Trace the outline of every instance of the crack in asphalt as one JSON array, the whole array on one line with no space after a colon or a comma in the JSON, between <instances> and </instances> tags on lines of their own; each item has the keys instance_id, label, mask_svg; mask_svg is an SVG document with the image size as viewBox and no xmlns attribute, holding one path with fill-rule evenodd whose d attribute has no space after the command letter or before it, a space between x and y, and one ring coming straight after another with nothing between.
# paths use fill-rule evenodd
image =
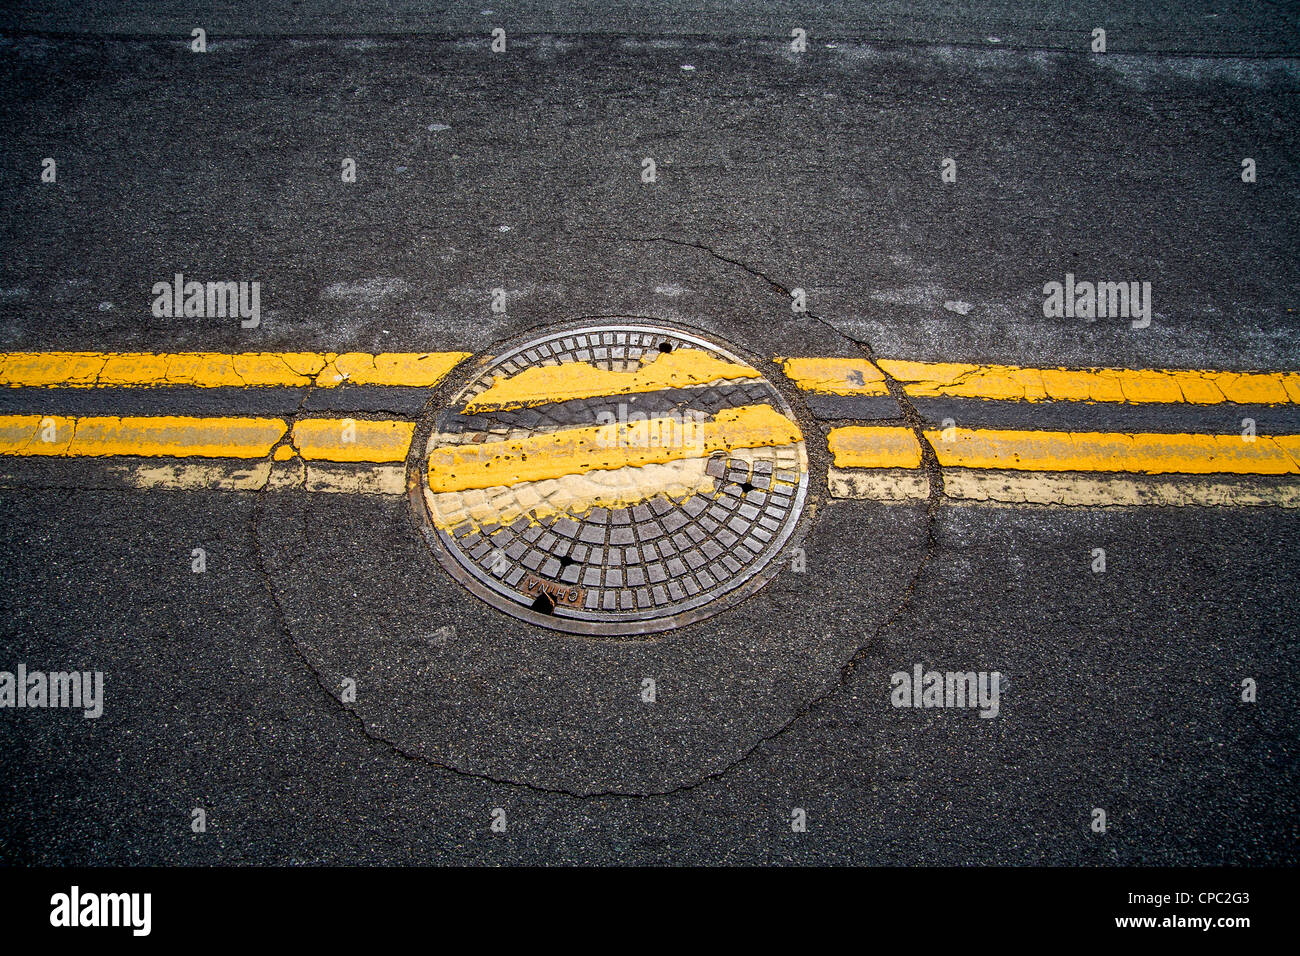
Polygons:
<instances>
[{"instance_id":1,"label":"crack in asphalt","mask_svg":"<svg viewBox=\"0 0 1300 956\"><path fill-rule=\"evenodd\" d=\"M870 343L849 333L827 318L808 309L804 314L855 345L870 364L881 374L890 395L902 411L904 424L913 432L921 449L921 469L926 473L929 487L927 498L927 550L904 591L903 599L893 615L876 631L876 636L890 628L910 604L923 572L938 547L935 526L939 510L946 500L942 468L934 448L924 431L924 420L899 381L881 366ZM660 236L652 237L603 237L621 241L660 242L697 249L720 261L738 267L750 275L766 283L785 296L790 295L791 289L764 272L730 256L724 255L706 244ZM848 681L869 650L869 645L861 645L841 668L841 686ZM813 701L771 737L777 736L789 726L832 695L833 690Z\"/></svg>"},{"instance_id":2,"label":"crack in asphalt","mask_svg":"<svg viewBox=\"0 0 1300 956\"><path fill-rule=\"evenodd\" d=\"M553 790L522 781L499 779L488 774L471 771L435 760L425 755L409 751L393 741L373 731L361 714L342 700L330 689L335 685L320 668L316 666L294 637L286 610L275 589L271 572L267 565L267 559L259 541L265 497L270 485L269 479L267 484L254 493L257 497L251 515L249 531L252 548L257 559L256 566L274 611L276 622L283 638L293 653L303 664L327 699L354 722L365 738L405 760L424 764L460 777L498 784L522 787L535 792L568 796L568 791ZM301 415L312 392L316 387L314 383L306 388L297 409L289 419L286 434L279 444L289 441L295 423Z\"/></svg>"},{"instance_id":3,"label":"crack in asphalt","mask_svg":"<svg viewBox=\"0 0 1300 956\"><path fill-rule=\"evenodd\" d=\"M408 762L424 764L462 778L493 784L520 788L547 795L582 797L619 796L624 794L613 792L598 794L586 794L563 789L545 787L528 781L497 777L485 772L474 771L436 760L425 754L410 751L396 742L372 730L361 713L340 699L331 689L335 685L320 667L316 666L293 635L287 612L275 589L271 572L267 565L267 558L261 546L260 535L264 504L271 484L269 480L260 490L250 493L257 496L249 525L250 540L256 559L256 567L273 608L277 624L283 638L293 653L302 663L330 703L354 722L365 738ZM313 383L307 386L296 410L288 419L288 427L280 445L290 440L294 425L302 415L307 402L317 386Z\"/></svg>"},{"instance_id":4,"label":"crack in asphalt","mask_svg":"<svg viewBox=\"0 0 1300 956\"><path fill-rule=\"evenodd\" d=\"M776 740L839 693L874 646L870 643L859 646L841 667L838 681L804 705L774 730L757 738L749 747L717 769L700 775L694 781L660 789L621 789L589 790L545 786L522 779L465 769L410 750L371 728L364 717L333 694L328 677L311 661L293 635L285 609L275 591L272 576L259 540L265 488L261 489L252 514L250 533L259 571L272 604L283 637L333 705L348 715L365 737L406 761L424 764L462 778L552 796L564 796L583 801L614 798L653 798L689 792L721 779L748 761L759 749ZM937 515L945 500L942 471L935 451L924 433L924 422L899 383L879 366L870 343L850 335L828 319L811 311L803 313L854 344L882 375L890 394L903 412L903 421L915 435L922 451L922 468L929 478L926 549L905 589L897 608L871 636L875 639L892 627L909 608L926 567L939 548L935 528ZM740 260L719 253L706 244L665 237L636 238L613 236L594 237L617 241L660 242L695 249L743 271L788 297L790 289L770 276ZM315 387L314 383L306 389L297 411L290 417L288 435Z\"/></svg>"}]
</instances>

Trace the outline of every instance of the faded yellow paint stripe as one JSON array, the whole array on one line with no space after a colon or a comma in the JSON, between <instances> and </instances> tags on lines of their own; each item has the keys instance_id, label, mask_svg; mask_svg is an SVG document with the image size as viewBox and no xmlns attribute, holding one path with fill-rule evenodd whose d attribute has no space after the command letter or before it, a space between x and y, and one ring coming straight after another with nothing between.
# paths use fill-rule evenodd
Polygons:
<instances>
[{"instance_id":1,"label":"faded yellow paint stripe","mask_svg":"<svg viewBox=\"0 0 1300 956\"><path fill-rule=\"evenodd\" d=\"M1300 508L1300 483L1266 476L1240 476L1097 474L968 470L957 468L944 470L943 497L971 503L1005 506L1029 505L1052 506L1269 507ZM828 479L831 497L874 500L884 502L913 503L927 498L931 489L925 472L894 469L830 469Z\"/></svg>"},{"instance_id":2,"label":"faded yellow paint stripe","mask_svg":"<svg viewBox=\"0 0 1300 956\"><path fill-rule=\"evenodd\" d=\"M263 458L287 431L287 424L280 419L254 418L123 417L68 417L23 415L19 416L0 416L0 455L89 457L127 455L148 457Z\"/></svg>"},{"instance_id":3,"label":"faded yellow paint stripe","mask_svg":"<svg viewBox=\"0 0 1300 956\"><path fill-rule=\"evenodd\" d=\"M376 463L405 461L414 431L414 422L379 420L330 419L301 419L293 427L292 443L303 459L339 462L369 462Z\"/></svg>"},{"instance_id":4,"label":"faded yellow paint stripe","mask_svg":"<svg viewBox=\"0 0 1300 956\"><path fill-rule=\"evenodd\" d=\"M1034 431L954 428L946 431L930 430L923 432L943 467L1029 471L1125 472L1153 474L1232 474L1275 475L1300 474L1300 436L1258 436L1250 443L1235 435ZM836 468L918 467L920 459L918 446L914 458L906 439L916 440L906 428L851 426L831 430L830 445Z\"/></svg>"},{"instance_id":5,"label":"faded yellow paint stripe","mask_svg":"<svg viewBox=\"0 0 1300 956\"><path fill-rule=\"evenodd\" d=\"M577 474L710 456L714 451L793 444L803 439L796 424L769 406L756 405L720 411L714 419L698 423L667 418L566 429L515 440L443 447L429 452L429 488L435 493L507 486Z\"/></svg>"},{"instance_id":6,"label":"faded yellow paint stripe","mask_svg":"<svg viewBox=\"0 0 1300 956\"><path fill-rule=\"evenodd\" d=\"M554 365L533 365L512 376L498 376L491 386L467 404L467 412L523 407L539 404L600 396L640 393L701 385L716 381L758 378L760 374L750 366L727 361L696 349L682 348L666 353L652 353L645 362L633 370L620 372L600 368L586 362L570 362Z\"/></svg>"},{"instance_id":7,"label":"faded yellow paint stripe","mask_svg":"<svg viewBox=\"0 0 1300 956\"><path fill-rule=\"evenodd\" d=\"M347 353L279 352L222 353L202 352L168 353L126 352L0 352L0 387L139 387L176 385L198 387L301 387L314 384L322 388L344 384L427 387L434 385L470 353L458 352L411 353Z\"/></svg>"},{"instance_id":8,"label":"faded yellow paint stripe","mask_svg":"<svg viewBox=\"0 0 1300 956\"><path fill-rule=\"evenodd\" d=\"M406 493L405 467L387 464L306 463L299 459L292 462L274 464L270 461L143 459L128 456L102 460L97 470L77 474L78 486L86 489L127 487L143 490L159 489L183 491L278 491L301 489L310 492L348 493L392 496ZM0 488L42 487L67 483L57 470L49 469L44 474L6 469L0 458ZM47 459L47 464L60 464Z\"/></svg>"}]
</instances>

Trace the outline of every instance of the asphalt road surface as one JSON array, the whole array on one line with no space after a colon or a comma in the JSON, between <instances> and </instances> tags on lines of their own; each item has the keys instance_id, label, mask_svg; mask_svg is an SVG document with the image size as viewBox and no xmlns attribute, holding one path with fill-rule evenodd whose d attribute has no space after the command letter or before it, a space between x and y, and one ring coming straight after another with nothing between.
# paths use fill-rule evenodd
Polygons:
<instances>
[{"instance_id":1,"label":"asphalt road surface","mask_svg":"<svg viewBox=\"0 0 1300 956\"><path fill-rule=\"evenodd\" d=\"M265 416L290 424L325 414L415 426L395 474L418 483L419 446L484 359L557 327L636 324L687 330L734 349L788 400L807 446L808 506L797 533L804 561L703 620L644 636L572 635L510 616L471 593L436 558L419 496L352 483L344 494L284 486L230 491L199 480L124 479L113 458L0 455L0 670L103 672L102 716L52 708L0 710L0 861L19 864L490 863L1294 864L1298 858L1297 617L1300 529L1295 467L1190 481L1137 493L1082 482L1106 460L1054 467L1063 483L1043 492L1041 470L1014 473L1020 505L970 484L984 466L946 453L933 429L1185 434L1238 441L1249 417L1265 446L1295 449L1300 393L1223 393L1222 400L1040 402L909 385L906 365L1253 372L1285 384L1300 365L1300 34L1295 6L1024 4L843 4L551 5L483 2L427 12L409 4L231 6L14 4L0 13L0 372L0 417ZM13 381L13 355L67 353L469 353L435 383L131 388ZM1149 321L1044 315L1044 283L1078 279L1151 283ZM154 286L185 278L260 283L258 317L156 314ZM896 676L916 669L993 675L996 708L898 706ZM916 434L917 460L886 472L905 493L863 492L876 461L836 449L836 429L847 443ZM800 385L787 356L857 362L834 388Z\"/></svg>"}]
</instances>

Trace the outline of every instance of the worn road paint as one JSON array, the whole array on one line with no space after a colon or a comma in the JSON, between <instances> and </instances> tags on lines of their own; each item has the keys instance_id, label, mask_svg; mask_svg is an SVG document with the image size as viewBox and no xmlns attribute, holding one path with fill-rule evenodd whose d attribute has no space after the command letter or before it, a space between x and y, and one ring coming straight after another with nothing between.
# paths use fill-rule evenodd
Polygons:
<instances>
[{"instance_id":1,"label":"worn road paint","mask_svg":"<svg viewBox=\"0 0 1300 956\"><path fill-rule=\"evenodd\" d=\"M800 389L820 394L886 396L888 392L884 377L879 369L873 363L862 358L785 358L777 357L776 361L781 365L788 378Z\"/></svg>"},{"instance_id":2,"label":"worn road paint","mask_svg":"<svg viewBox=\"0 0 1300 956\"><path fill-rule=\"evenodd\" d=\"M25 415L0 417L0 455L22 456L105 457L110 456L259 459L272 457L278 462L298 456L310 460L338 462L404 462L414 430L414 423L402 421L322 418L304 419L294 424L290 444L277 445L290 429L287 421L274 418L221 417L79 417Z\"/></svg>"},{"instance_id":3,"label":"worn road paint","mask_svg":"<svg viewBox=\"0 0 1300 956\"><path fill-rule=\"evenodd\" d=\"M293 445L302 459L340 462L405 462L414 431L414 423L401 421L311 418L298 421L293 426L292 439Z\"/></svg>"},{"instance_id":4,"label":"worn road paint","mask_svg":"<svg viewBox=\"0 0 1300 956\"><path fill-rule=\"evenodd\" d=\"M662 495L670 500L681 501L711 490L717 479L708 469L708 460L704 458L686 458L681 460L589 472L466 492L429 493L428 500L432 520L437 527L449 530L470 526L478 528L493 524L508 523L526 517L534 520L566 515L581 516L596 508L626 508ZM734 448L728 453L731 459L752 464L766 456L751 448ZM774 475L771 486L792 484Z\"/></svg>"},{"instance_id":5,"label":"worn road paint","mask_svg":"<svg viewBox=\"0 0 1300 956\"><path fill-rule=\"evenodd\" d=\"M623 371L601 368L584 361L547 365L533 365L512 376L501 376L465 406L465 413L525 407L537 404L603 396L632 394L703 385L714 382L759 378L758 372L749 366L728 361L694 348L682 348L669 352L651 354L634 369Z\"/></svg>"},{"instance_id":6,"label":"worn road paint","mask_svg":"<svg viewBox=\"0 0 1300 956\"><path fill-rule=\"evenodd\" d=\"M406 493L406 475L404 466L380 465L361 467L322 463L307 463L302 486L310 492L347 493L400 496Z\"/></svg>"},{"instance_id":7,"label":"worn road paint","mask_svg":"<svg viewBox=\"0 0 1300 956\"><path fill-rule=\"evenodd\" d=\"M864 358L778 357L788 377L801 389L822 394L887 396L882 369L901 383L908 396L1001 400L1192 404L1300 404L1300 373L1108 368L1075 369L923 362L887 359L874 363ZM465 352L387 353L250 352L246 353L0 352L0 387L140 387L178 385L197 387L334 387L346 383L357 385L432 387L470 354ZM535 367L495 384L472 403L471 409L518 407L553 400L648 391L756 376L754 369L721 360L695 349L660 355L631 371L609 371L584 362Z\"/></svg>"},{"instance_id":8,"label":"worn road paint","mask_svg":"<svg viewBox=\"0 0 1300 956\"><path fill-rule=\"evenodd\" d=\"M1300 404L1300 372L1250 372L1107 368L1075 369L919 362L885 359L874 363L864 358L779 358L788 377L801 389L816 393L842 395L886 395L887 391L881 370L899 382L908 397L937 397L1024 401L1075 401L1144 404Z\"/></svg>"},{"instance_id":9,"label":"worn road paint","mask_svg":"<svg viewBox=\"0 0 1300 956\"><path fill-rule=\"evenodd\" d=\"M428 481L432 493L467 491L615 469L705 457L715 452L762 447L792 445L803 440L797 424L768 405L754 405L720 411L713 419L700 422L668 418L582 427L537 434L524 439L445 446L429 450Z\"/></svg>"},{"instance_id":10,"label":"worn road paint","mask_svg":"<svg viewBox=\"0 0 1300 956\"><path fill-rule=\"evenodd\" d=\"M1236 435L1032 431L953 428L923 432L941 466L1029 471L1129 472L1155 474L1212 474L1279 475L1300 473L1300 436L1258 436L1249 442ZM920 466L919 447L910 430L899 427L847 426L830 431L829 441L836 468L904 468Z\"/></svg>"},{"instance_id":11,"label":"worn road paint","mask_svg":"<svg viewBox=\"0 0 1300 956\"><path fill-rule=\"evenodd\" d=\"M0 352L0 387L119 387L186 386L207 388L226 387L335 387L342 384L423 387L435 386L450 370L470 355L463 352L407 353L324 353L302 352L207 353L83 352Z\"/></svg>"},{"instance_id":12,"label":"worn road paint","mask_svg":"<svg viewBox=\"0 0 1300 956\"><path fill-rule=\"evenodd\" d=\"M288 429L285 421L270 418L112 417L68 417L26 415L22 416L0 416L0 455L90 457L129 455L145 457L193 457L253 459L266 457Z\"/></svg>"},{"instance_id":13,"label":"worn road paint","mask_svg":"<svg viewBox=\"0 0 1300 956\"><path fill-rule=\"evenodd\" d=\"M828 448L837 467L876 468L916 468L920 466L922 458L920 445L911 429L900 426L869 427L865 426L845 426L831 429L828 435Z\"/></svg>"},{"instance_id":14,"label":"worn road paint","mask_svg":"<svg viewBox=\"0 0 1300 956\"><path fill-rule=\"evenodd\" d=\"M848 468L831 467L828 471L828 487L832 497L881 501L913 501L929 498L930 486L928 477L924 472L910 468Z\"/></svg>"},{"instance_id":15,"label":"worn road paint","mask_svg":"<svg viewBox=\"0 0 1300 956\"><path fill-rule=\"evenodd\" d=\"M266 488L273 465L265 460L246 466L238 466L223 462L210 464L180 463L175 462L113 465L112 472L128 485L139 489L252 491Z\"/></svg>"},{"instance_id":16,"label":"worn road paint","mask_svg":"<svg viewBox=\"0 0 1300 956\"><path fill-rule=\"evenodd\" d=\"M594 508L626 508L658 496L684 501L712 485L703 461L720 450L740 460L751 449L802 441L796 422L765 405L727 409L705 422L658 419L542 432L514 441L484 441L429 450L428 503L436 527L588 512ZM32 458L91 457L226 459L255 462L127 464L133 487L251 489L287 487L369 494L400 494L415 423L368 419L148 416L0 416L0 455ZM929 429L924 434L943 468L947 495L961 500L1041 504L1295 505L1299 493L1286 481L1264 487L1232 480L1164 481L1140 475L1294 476L1300 473L1300 436L1258 435L1252 443L1234 435L1046 431L972 428ZM812 357L779 359L789 379L805 391L835 395L888 395L883 369L915 397L1206 405L1300 403L1300 372L1246 373L1201 370L1047 369L1007 366ZM15 352L0 354L0 387L333 387L339 384L433 386L468 353L275 353ZM602 367L571 360L498 376L465 407L477 411L525 408L558 401L759 379L750 366L686 345L664 352L649 350L632 362L606 356ZM919 500L930 492L918 440L905 426L850 426L829 431L831 495L882 500ZM497 500L488 489L511 488Z\"/></svg>"},{"instance_id":17,"label":"worn road paint","mask_svg":"<svg viewBox=\"0 0 1300 956\"><path fill-rule=\"evenodd\" d=\"M436 526L448 531L469 525L475 528L516 521L521 518L541 519L565 515L583 515L595 508L626 508L660 495L679 501L712 489L716 479L706 471L707 458L689 458L676 461L566 475L513 485L465 492L431 492L428 497L431 518Z\"/></svg>"},{"instance_id":18,"label":"worn road paint","mask_svg":"<svg viewBox=\"0 0 1300 956\"><path fill-rule=\"evenodd\" d=\"M988 471L952 468L944 470L944 495L948 498L976 504L1067 506L1273 507L1300 508L1300 483L1245 477L1236 479L1196 476L1161 477L1141 475L1086 475L1075 473ZM930 494L929 479L923 472L894 469L866 470L829 469L829 489L832 497L890 502L916 502L926 499Z\"/></svg>"},{"instance_id":19,"label":"worn road paint","mask_svg":"<svg viewBox=\"0 0 1300 956\"><path fill-rule=\"evenodd\" d=\"M105 463L96 476L81 479L85 488L132 488L142 490L194 491L276 491L299 489L315 492L399 496L406 493L405 470L402 466L372 464L368 465L295 461L275 464L265 460L243 463L231 461L162 461L151 459L117 458ZM29 474L16 474L0 466L0 488L42 487L43 478Z\"/></svg>"},{"instance_id":20,"label":"worn road paint","mask_svg":"<svg viewBox=\"0 0 1300 956\"><path fill-rule=\"evenodd\" d=\"M1248 372L1106 368L1084 369L1057 369L880 360L881 369L903 384L904 392L913 397L960 397L1002 400L1045 401L1078 401L1175 404L1286 404L1300 402L1300 372Z\"/></svg>"},{"instance_id":21,"label":"worn road paint","mask_svg":"<svg viewBox=\"0 0 1300 956\"><path fill-rule=\"evenodd\" d=\"M330 387L341 384L386 386L433 387L461 362L470 357L470 352L438 352L434 353L343 353L332 358L316 376L315 384L322 387Z\"/></svg>"}]
</instances>

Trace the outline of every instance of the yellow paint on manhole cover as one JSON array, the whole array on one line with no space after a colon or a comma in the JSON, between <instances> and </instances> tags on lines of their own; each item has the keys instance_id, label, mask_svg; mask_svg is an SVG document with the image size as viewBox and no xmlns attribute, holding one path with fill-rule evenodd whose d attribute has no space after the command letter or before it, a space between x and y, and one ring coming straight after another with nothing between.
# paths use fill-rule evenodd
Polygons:
<instances>
[{"instance_id":1,"label":"yellow paint on manhole cover","mask_svg":"<svg viewBox=\"0 0 1300 956\"><path fill-rule=\"evenodd\" d=\"M784 397L758 371L728 350L684 331L639 324L619 324L559 331L509 348L478 372L436 420L416 467L413 491L440 562L471 591L516 617L561 630L597 635L657 632L707 616L745 597L775 575L799 525L807 489L808 462L801 432Z\"/></svg>"}]
</instances>

